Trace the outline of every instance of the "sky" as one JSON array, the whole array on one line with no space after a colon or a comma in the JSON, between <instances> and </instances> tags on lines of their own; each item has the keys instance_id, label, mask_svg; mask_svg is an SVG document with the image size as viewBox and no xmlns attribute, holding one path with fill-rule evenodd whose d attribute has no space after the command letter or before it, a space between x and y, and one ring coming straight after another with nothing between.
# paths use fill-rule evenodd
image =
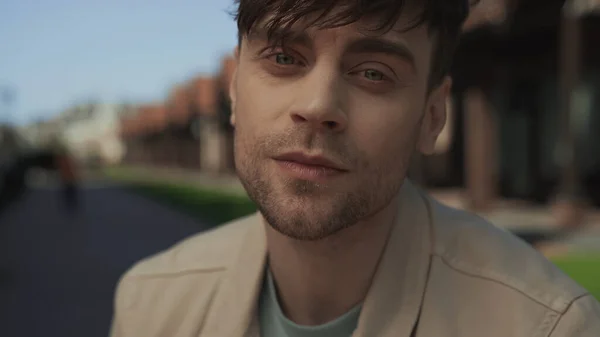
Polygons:
<instances>
[{"instance_id":1,"label":"sky","mask_svg":"<svg viewBox=\"0 0 600 337\"><path fill-rule=\"evenodd\" d=\"M10 88L14 93L12 103L7 106L0 98L0 123L5 122L22 125L54 116L72 104L92 100L108 102L147 102L163 100L173 86L196 75L216 73L221 57L231 53L235 47L237 28L229 12L234 8L232 0L0 0L0 88Z\"/></svg>"}]
</instances>

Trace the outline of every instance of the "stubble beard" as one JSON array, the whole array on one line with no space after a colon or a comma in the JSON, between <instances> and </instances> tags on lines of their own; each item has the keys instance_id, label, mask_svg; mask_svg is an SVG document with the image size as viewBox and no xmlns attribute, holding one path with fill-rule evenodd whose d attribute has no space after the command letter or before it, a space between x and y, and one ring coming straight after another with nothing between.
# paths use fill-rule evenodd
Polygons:
<instances>
[{"instance_id":1,"label":"stubble beard","mask_svg":"<svg viewBox=\"0 0 600 337\"><path fill-rule=\"evenodd\" d=\"M234 137L234 154L237 174L249 196L254 202L267 223L278 232L290 238L302 241L317 241L325 239L374 215L387 206L396 195L403 181L403 174L399 171L399 179L386 183L383 169L368 170L373 173L367 181L359 182L358 186L351 191L333 191L326 185L295 179L283 179L271 176L264 165L265 161L258 154L261 146L260 142L254 142L241 138L236 129ZM247 145L260 147L258 149L252 148ZM355 183L349 180L349 184Z\"/></svg>"},{"instance_id":2,"label":"stubble beard","mask_svg":"<svg viewBox=\"0 0 600 337\"><path fill-rule=\"evenodd\" d=\"M284 192L277 191L273 184L262 179L259 172L250 179L241 179L250 197L256 204L265 221L278 232L288 237L302 241L318 241L335 234L351 226L369 214L370 206L369 197L355 193L339 193L332 195L320 191L320 186L315 186L312 182L300 181L294 181L287 185Z\"/></svg>"}]
</instances>

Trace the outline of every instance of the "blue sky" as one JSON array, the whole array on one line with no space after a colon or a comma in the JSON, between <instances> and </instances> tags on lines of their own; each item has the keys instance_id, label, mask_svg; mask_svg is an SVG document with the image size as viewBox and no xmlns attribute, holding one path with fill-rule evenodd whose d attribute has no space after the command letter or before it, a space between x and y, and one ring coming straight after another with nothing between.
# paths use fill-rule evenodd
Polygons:
<instances>
[{"instance_id":1,"label":"blue sky","mask_svg":"<svg viewBox=\"0 0 600 337\"><path fill-rule=\"evenodd\" d=\"M128 100L136 102L162 100L172 86L194 75L217 71L221 57L233 50L236 40L236 25L227 11L232 9L233 0L42 0L0 0L0 87L10 86L17 90L15 100L10 110L0 103L0 121L20 124L51 117L75 102L91 99L114 102Z\"/></svg>"}]
</instances>

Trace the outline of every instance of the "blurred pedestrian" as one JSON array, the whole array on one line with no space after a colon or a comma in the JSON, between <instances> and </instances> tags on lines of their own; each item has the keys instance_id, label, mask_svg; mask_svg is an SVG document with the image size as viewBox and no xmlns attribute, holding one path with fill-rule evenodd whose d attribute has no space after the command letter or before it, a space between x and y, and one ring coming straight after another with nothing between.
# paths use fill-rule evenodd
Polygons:
<instances>
[{"instance_id":1,"label":"blurred pedestrian","mask_svg":"<svg viewBox=\"0 0 600 337\"><path fill-rule=\"evenodd\" d=\"M55 140L52 146L52 148L54 159L54 165L59 177L61 184L61 192L63 196L65 208L70 213L77 211L80 206L77 169L76 165L66 146L59 140Z\"/></svg>"}]
</instances>

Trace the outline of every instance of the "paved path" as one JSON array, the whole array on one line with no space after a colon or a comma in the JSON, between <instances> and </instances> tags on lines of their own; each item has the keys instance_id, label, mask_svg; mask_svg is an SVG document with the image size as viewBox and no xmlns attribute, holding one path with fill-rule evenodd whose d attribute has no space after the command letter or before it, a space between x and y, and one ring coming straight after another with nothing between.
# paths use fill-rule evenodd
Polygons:
<instances>
[{"instance_id":1,"label":"paved path","mask_svg":"<svg viewBox=\"0 0 600 337\"><path fill-rule=\"evenodd\" d=\"M36 189L5 212L0 219L0 337L34 337L107 336L111 319L114 288L121 274L136 261L168 247L185 237L206 228L191 219L138 196L129 194L114 186L96 184L83 192L84 209L78 214L71 217L62 212L60 194L52 188Z\"/></svg>"}]
</instances>

